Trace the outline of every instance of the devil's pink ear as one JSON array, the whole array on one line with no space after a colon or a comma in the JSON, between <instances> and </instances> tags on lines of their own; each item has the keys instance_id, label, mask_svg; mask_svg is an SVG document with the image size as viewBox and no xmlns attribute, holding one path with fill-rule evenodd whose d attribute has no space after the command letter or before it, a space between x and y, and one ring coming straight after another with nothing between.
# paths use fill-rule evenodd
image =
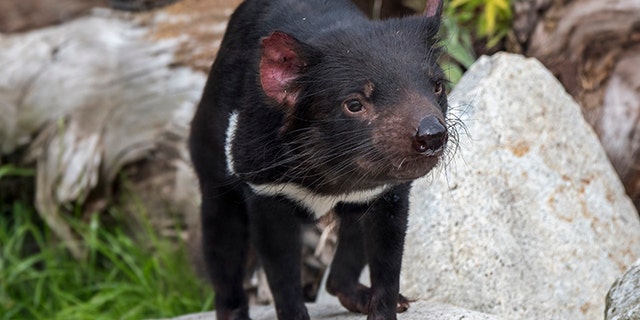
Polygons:
<instances>
[{"instance_id":1,"label":"devil's pink ear","mask_svg":"<svg viewBox=\"0 0 640 320\"><path fill-rule=\"evenodd\" d=\"M440 17L442 13L443 5L443 0L427 0L426 6L425 8L424 15L428 17Z\"/></svg>"},{"instance_id":2,"label":"devil's pink ear","mask_svg":"<svg viewBox=\"0 0 640 320\"><path fill-rule=\"evenodd\" d=\"M299 90L295 85L295 80L301 73L306 64L302 56L301 47L300 43L293 37L283 32L277 31L262 39L262 54L260 64L260 80L262 88L268 97L272 99L278 104L290 107L295 104Z\"/></svg>"}]
</instances>

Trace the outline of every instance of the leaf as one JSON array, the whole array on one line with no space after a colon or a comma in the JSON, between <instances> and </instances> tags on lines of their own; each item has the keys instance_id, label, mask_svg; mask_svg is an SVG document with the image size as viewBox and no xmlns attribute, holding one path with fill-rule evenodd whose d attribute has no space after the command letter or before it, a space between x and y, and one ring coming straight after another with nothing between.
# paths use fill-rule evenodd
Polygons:
<instances>
[{"instance_id":1,"label":"leaf","mask_svg":"<svg viewBox=\"0 0 640 320\"><path fill-rule=\"evenodd\" d=\"M487 48L491 48L495 46L505 37L508 32L507 28L488 38L488 40L486 46Z\"/></svg>"},{"instance_id":2,"label":"leaf","mask_svg":"<svg viewBox=\"0 0 640 320\"><path fill-rule=\"evenodd\" d=\"M472 46L471 38L467 30L459 28L455 20L452 19L444 21L445 29L447 33L445 37L443 37L443 44L446 48L447 54L456 61L466 68L467 68L476 60Z\"/></svg>"},{"instance_id":3,"label":"leaf","mask_svg":"<svg viewBox=\"0 0 640 320\"><path fill-rule=\"evenodd\" d=\"M452 0L449 5L450 7L455 8L459 7L467 3L468 3L469 0Z\"/></svg>"},{"instance_id":4,"label":"leaf","mask_svg":"<svg viewBox=\"0 0 640 320\"><path fill-rule=\"evenodd\" d=\"M484 34L487 35L491 35L494 33L496 24L497 12L498 8L494 5L492 5L493 1L488 1L484 9L484 14L483 12L485 25L484 28Z\"/></svg>"},{"instance_id":5,"label":"leaf","mask_svg":"<svg viewBox=\"0 0 640 320\"><path fill-rule=\"evenodd\" d=\"M24 177L33 176L36 172L32 169L20 168L10 164L0 167L0 179L1 179L6 176L20 176Z\"/></svg>"},{"instance_id":6,"label":"leaf","mask_svg":"<svg viewBox=\"0 0 640 320\"><path fill-rule=\"evenodd\" d=\"M454 85L459 81L463 74L463 72L462 68L458 65L454 63L449 62L446 62L442 63L441 67L444 71L446 75L448 80L450 81L451 85Z\"/></svg>"},{"instance_id":7,"label":"leaf","mask_svg":"<svg viewBox=\"0 0 640 320\"><path fill-rule=\"evenodd\" d=\"M510 8L509 1L507 0L493 0L489 2L491 2L499 9L502 11L509 11L510 13Z\"/></svg>"}]
</instances>

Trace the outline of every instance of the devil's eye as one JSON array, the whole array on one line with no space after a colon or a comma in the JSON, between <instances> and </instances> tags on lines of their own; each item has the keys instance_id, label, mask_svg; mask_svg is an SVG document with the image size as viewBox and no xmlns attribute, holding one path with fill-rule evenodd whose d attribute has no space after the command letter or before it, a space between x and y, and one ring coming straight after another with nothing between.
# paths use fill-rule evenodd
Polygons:
<instances>
[{"instance_id":1,"label":"devil's eye","mask_svg":"<svg viewBox=\"0 0 640 320\"><path fill-rule=\"evenodd\" d=\"M434 84L434 88L433 88L435 96L436 95L441 95L444 89L443 81L439 80L437 80Z\"/></svg>"},{"instance_id":2,"label":"devil's eye","mask_svg":"<svg viewBox=\"0 0 640 320\"><path fill-rule=\"evenodd\" d=\"M362 103L357 99L350 99L343 102L343 106L347 111L352 113L356 113L360 112L364 110L364 107Z\"/></svg>"}]
</instances>

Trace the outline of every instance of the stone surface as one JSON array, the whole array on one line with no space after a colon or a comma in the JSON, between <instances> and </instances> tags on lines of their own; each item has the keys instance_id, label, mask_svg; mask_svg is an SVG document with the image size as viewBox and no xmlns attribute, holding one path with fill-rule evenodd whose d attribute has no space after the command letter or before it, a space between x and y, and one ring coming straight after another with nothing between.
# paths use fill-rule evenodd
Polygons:
<instances>
[{"instance_id":1,"label":"stone surface","mask_svg":"<svg viewBox=\"0 0 640 320\"><path fill-rule=\"evenodd\" d=\"M413 303L408 311L398 314L398 320L458 320L462 319L467 320L497 320L501 318L490 315L462 309L448 305L431 303L423 301ZM350 313L337 304L309 304L307 305L311 319L353 320L363 320L367 317L362 314ZM269 306L255 306L251 308L250 315L253 320L276 320L274 308ZM208 312L183 316L172 319L174 320L209 320L216 319L214 312Z\"/></svg>"},{"instance_id":2,"label":"stone surface","mask_svg":"<svg viewBox=\"0 0 640 320\"><path fill-rule=\"evenodd\" d=\"M640 319L640 259L635 264L620 277L616 281L612 286L608 294L606 299L605 320L629 320Z\"/></svg>"},{"instance_id":3,"label":"stone surface","mask_svg":"<svg viewBox=\"0 0 640 320\"><path fill-rule=\"evenodd\" d=\"M465 122L466 130L459 126L459 147L442 169L415 183L411 200L412 209L401 284L403 293L410 297L442 302L511 319L602 319L605 296L612 282L640 256L640 225L637 212L626 195L594 132L584 120L579 107L563 89L559 83L538 61L508 54L499 54L489 58L484 56L468 71L450 96L453 117Z\"/></svg>"}]
</instances>

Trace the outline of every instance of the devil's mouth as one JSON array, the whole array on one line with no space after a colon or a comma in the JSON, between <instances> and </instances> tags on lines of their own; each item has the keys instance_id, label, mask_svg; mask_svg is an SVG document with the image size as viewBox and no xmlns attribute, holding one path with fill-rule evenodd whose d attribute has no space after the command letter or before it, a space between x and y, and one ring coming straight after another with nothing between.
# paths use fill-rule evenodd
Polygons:
<instances>
[{"instance_id":1,"label":"devil's mouth","mask_svg":"<svg viewBox=\"0 0 640 320\"><path fill-rule=\"evenodd\" d=\"M307 185L315 191L329 194L350 192L356 190L369 189L385 185L393 185L411 181L426 175L437 166L444 152L445 146L435 151L427 153L384 153L377 151L352 158L341 164L331 163L318 171L323 173L321 178L312 174L306 177L301 177L301 185ZM343 168L343 170L335 170L335 167Z\"/></svg>"},{"instance_id":2,"label":"devil's mouth","mask_svg":"<svg viewBox=\"0 0 640 320\"><path fill-rule=\"evenodd\" d=\"M422 155L419 157L414 157L408 158L397 164L393 163L388 174L394 178L403 181L413 180L421 177L429 173L438 163L440 159L439 154L441 153L435 153L432 155Z\"/></svg>"},{"instance_id":3,"label":"devil's mouth","mask_svg":"<svg viewBox=\"0 0 640 320\"><path fill-rule=\"evenodd\" d=\"M394 183L401 183L417 179L429 173L438 164L443 153L442 149L429 154L414 154L402 156L395 156L391 159L379 160L374 162L363 159L359 159L358 164L363 173L369 177L367 180L376 182L381 184Z\"/></svg>"}]
</instances>

